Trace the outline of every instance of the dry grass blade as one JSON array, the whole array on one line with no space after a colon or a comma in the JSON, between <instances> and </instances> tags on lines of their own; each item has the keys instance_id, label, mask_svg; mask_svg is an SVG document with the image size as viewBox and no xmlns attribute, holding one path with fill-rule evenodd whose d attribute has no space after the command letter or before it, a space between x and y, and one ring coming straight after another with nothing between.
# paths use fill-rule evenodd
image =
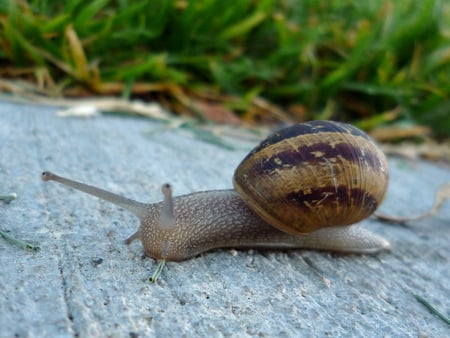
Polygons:
<instances>
[{"instance_id":1,"label":"dry grass blade","mask_svg":"<svg viewBox=\"0 0 450 338\"><path fill-rule=\"evenodd\" d=\"M375 213L375 217L376 217L382 221L394 223L401 223L401 224L430 217L436 214L440 209L445 201L450 198L450 182L440 187L436 194L434 203L431 209L424 213L417 215L409 217L400 217L390 216L379 213Z\"/></svg>"},{"instance_id":2,"label":"dry grass blade","mask_svg":"<svg viewBox=\"0 0 450 338\"><path fill-rule=\"evenodd\" d=\"M58 104L69 108L67 109L61 110L56 114L61 117L76 116L94 116L100 112L112 112L133 114L161 120L166 120L170 118L159 105L155 103L145 103L138 101L133 101L131 102L114 98L100 98L96 99L74 100L57 100Z\"/></svg>"},{"instance_id":3,"label":"dry grass blade","mask_svg":"<svg viewBox=\"0 0 450 338\"><path fill-rule=\"evenodd\" d=\"M370 132L370 135L376 140L380 142L391 142L397 140L412 138L422 137L422 138L427 136L431 133L431 129L427 127L418 125L413 125L409 126L398 126L380 127L375 129Z\"/></svg>"},{"instance_id":4,"label":"dry grass blade","mask_svg":"<svg viewBox=\"0 0 450 338\"><path fill-rule=\"evenodd\" d=\"M72 57L75 64L76 72L78 79L86 81L89 79L89 68L86 56L81 42L78 36L73 27L73 25L69 25L65 32L66 37L69 44L69 51Z\"/></svg>"},{"instance_id":5,"label":"dry grass blade","mask_svg":"<svg viewBox=\"0 0 450 338\"><path fill-rule=\"evenodd\" d=\"M420 158L423 158L434 161L443 161L450 162L450 141L439 143L431 139L427 139L424 143L420 144L408 143L404 142L400 144L381 144L381 148L385 154L390 155L398 156L406 158L412 161L417 160Z\"/></svg>"}]
</instances>

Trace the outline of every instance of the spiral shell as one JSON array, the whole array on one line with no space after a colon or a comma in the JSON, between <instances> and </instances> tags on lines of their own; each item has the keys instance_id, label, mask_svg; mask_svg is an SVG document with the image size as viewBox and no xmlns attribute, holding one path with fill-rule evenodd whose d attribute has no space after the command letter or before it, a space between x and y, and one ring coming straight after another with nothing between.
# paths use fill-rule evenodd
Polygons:
<instances>
[{"instance_id":1,"label":"spiral shell","mask_svg":"<svg viewBox=\"0 0 450 338\"><path fill-rule=\"evenodd\" d=\"M286 128L274 133L252 150L240 164L236 170L233 180L234 188L254 211L269 223L281 230L293 234L305 234L324 227L349 225L358 222L372 214L381 203L386 192L388 180L388 170L386 157L374 142L366 133L351 125L330 121L313 121Z\"/></svg>"}]
</instances>

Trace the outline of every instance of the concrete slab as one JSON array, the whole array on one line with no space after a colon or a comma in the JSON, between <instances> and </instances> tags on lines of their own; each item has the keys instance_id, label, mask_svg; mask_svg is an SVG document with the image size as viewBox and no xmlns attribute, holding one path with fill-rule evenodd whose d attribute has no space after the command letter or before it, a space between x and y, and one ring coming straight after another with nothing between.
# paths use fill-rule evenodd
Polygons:
<instances>
[{"instance_id":1,"label":"concrete slab","mask_svg":"<svg viewBox=\"0 0 450 338\"><path fill-rule=\"evenodd\" d=\"M163 182L171 181L177 195L200 190L230 188L233 170L254 143L234 140L240 150L229 150L193 139L179 129L167 129L160 123L146 119L105 116L89 119L56 117L52 107L0 102L0 164L1 192L17 192L18 200L0 206L0 228L14 236L40 245L39 252L24 251L0 238L0 337L123 337L174 336L255 337L342 336L441 337L450 335L450 328L416 301L412 294L420 294L449 316L450 312L450 210L448 201L435 218L413 223L411 227L391 226L369 219L362 225L388 238L392 245L391 252L374 256L346 255L300 250L281 252L218 250L181 263L168 263L158 283L153 285L147 281L156 264L151 258L142 259L142 244L123 245L123 240L138 228L138 219L112 205L56 184L40 182L40 173L46 169L143 201L157 201L161 199L159 188ZM427 210L439 185L450 181L450 169L445 165L391 158L391 179L388 196L381 209L386 213L408 215Z\"/></svg>"}]
</instances>

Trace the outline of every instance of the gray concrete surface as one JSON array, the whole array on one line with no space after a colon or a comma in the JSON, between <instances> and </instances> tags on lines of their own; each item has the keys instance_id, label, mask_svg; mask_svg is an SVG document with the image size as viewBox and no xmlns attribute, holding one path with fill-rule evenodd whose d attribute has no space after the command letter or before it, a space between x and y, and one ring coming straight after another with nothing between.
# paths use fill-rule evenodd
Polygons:
<instances>
[{"instance_id":1,"label":"gray concrete surface","mask_svg":"<svg viewBox=\"0 0 450 338\"><path fill-rule=\"evenodd\" d=\"M172 337L176 336L221 337L382 337L442 337L450 335L450 328L415 300L411 293L419 294L450 316L450 210L448 201L437 217L412 224L410 228L381 224L371 218L362 225L388 238L392 245L391 252L374 256L344 255L310 251L271 252L218 250L181 263L168 263L158 283L153 285L146 281L156 265L152 259L143 259L140 241L127 246L121 242L138 228L138 222L132 215L108 203L52 183L41 183L40 173L45 169L87 182L141 201L156 201L160 199L159 186L166 181L173 182L176 195L206 189L230 188L233 169L254 143L235 140L241 150L231 151L193 139L179 129L167 129L157 122L143 119L106 116L89 119L59 118L52 107L0 102L0 191L17 192L19 198L9 204L0 204L0 228L14 236L39 244L40 252L24 251L0 238L0 337ZM386 213L408 215L430 208L436 190L440 184L450 181L450 168L445 165L390 158L391 179L388 196L381 209Z\"/></svg>"}]
</instances>

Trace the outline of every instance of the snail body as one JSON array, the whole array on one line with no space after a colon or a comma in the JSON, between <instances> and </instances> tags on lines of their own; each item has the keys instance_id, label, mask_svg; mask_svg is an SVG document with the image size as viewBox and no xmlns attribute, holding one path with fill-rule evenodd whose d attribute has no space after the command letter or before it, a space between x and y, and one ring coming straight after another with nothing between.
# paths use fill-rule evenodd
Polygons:
<instances>
[{"instance_id":1,"label":"snail body","mask_svg":"<svg viewBox=\"0 0 450 338\"><path fill-rule=\"evenodd\" d=\"M365 133L350 125L329 121L315 121L286 128L270 136L251 151L237 168L233 180L234 190L213 190L172 197L172 190L169 184L163 185L164 201L147 205L104 190L46 172L42 173L42 179L56 181L116 204L134 213L142 221L139 230L126 240L127 244L138 238L142 241L146 255L158 259L177 261L184 260L213 249L230 247L239 248L277 248L284 249L301 248L360 253L374 253L388 248L390 244L386 240L364 229L350 224L358 222L372 214L380 204L386 191L388 175L386 157Z\"/></svg>"}]
</instances>

